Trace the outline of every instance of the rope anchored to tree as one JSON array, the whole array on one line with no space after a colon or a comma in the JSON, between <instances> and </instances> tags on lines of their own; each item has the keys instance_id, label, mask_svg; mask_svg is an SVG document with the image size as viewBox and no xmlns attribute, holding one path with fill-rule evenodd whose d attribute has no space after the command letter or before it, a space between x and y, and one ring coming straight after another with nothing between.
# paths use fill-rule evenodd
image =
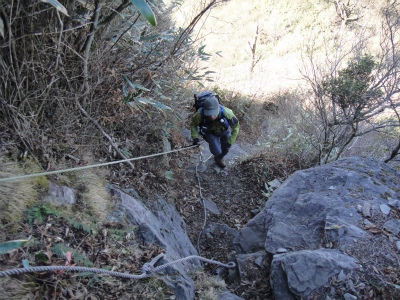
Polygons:
<instances>
[{"instance_id":1,"label":"rope anchored to tree","mask_svg":"<svg viewBox=\"0 0 400 300\"><path fill-rule=\"evenodd\" d=\"M149 277L154 273L158 272L165 268L169 267L175 264L184 262L190 260L197 259L209 263L218 265L227 268L233 268L236 266L235 263L231 262L227 264L224 264L220 262L204 258L200 256L193 255L180 259L155 267L154 266L160 259L164 257L163 253L153 259L148 263L144 264L142 268L142 274L138 275L124 273L111 271L100 269L83 267L67 266L44 266L24 268L14 269L3 271L0 272L0 277L4 277L8 276L17 275L24 273L40 272L63 271L84 272L88 272L100 274L105 274L117 277L120 277L130 279L141 279Z\"/></svg>"}]
</instances>

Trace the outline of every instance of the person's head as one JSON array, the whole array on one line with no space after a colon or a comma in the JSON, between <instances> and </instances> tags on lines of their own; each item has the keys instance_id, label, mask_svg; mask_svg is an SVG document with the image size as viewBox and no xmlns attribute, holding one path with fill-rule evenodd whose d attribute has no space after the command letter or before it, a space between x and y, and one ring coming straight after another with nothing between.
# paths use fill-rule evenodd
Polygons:
<instances>
[{"instance_id":1,"label":"person's head","mask_svg":"<svg viewBox=\"0 0 400 300\"><path fill-rule=\"evenodd\" d=\"M205 99L203 107L204 115L206 117L210 120L214 120L217 119L219 112L219 102L216 96L212 94L212 96L210 96Z\"/></svg>"}]
</instances>

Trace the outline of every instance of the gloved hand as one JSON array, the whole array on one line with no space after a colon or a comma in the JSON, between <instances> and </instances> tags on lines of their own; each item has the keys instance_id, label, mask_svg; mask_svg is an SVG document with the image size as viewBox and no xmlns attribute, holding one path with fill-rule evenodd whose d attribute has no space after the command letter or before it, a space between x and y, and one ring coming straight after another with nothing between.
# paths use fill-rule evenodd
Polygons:
<instances>
[{"instance_id":1,"label":"gloved hand","mask_svg":"<svg viewBox=\"0 0 400 300\"><path fill-rule=\"evenodd\" d=\"M193 141L193 145L199 145L200 141L199 138L195 138Z\"/></svg>"}]
</instances>

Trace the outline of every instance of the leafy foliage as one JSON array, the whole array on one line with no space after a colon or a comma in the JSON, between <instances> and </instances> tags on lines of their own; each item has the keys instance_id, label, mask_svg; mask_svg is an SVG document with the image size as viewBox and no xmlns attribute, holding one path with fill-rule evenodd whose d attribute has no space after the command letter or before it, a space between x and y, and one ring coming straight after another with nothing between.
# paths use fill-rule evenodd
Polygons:
<instances>
[{"instance_id":1,"label":"leafy foliage","mask_svg":"<svg viewBox=\"0 0 400 300\"><path fill-rule=\"evenodd\" d=\"M367 54L366 54L358 59L354 59L350 61L348 67L338 72L338 76L331 79L323 80L321 84L321 91L327 96L336 104L340 106L342 110L352 107L357 111L360 111L364 108L370 106L369 102L374 101L382 95L382 92L377 89L369 89L374 78L372 74L377 65L372 56Z\"/></svg>"},{"instance_id":2,"label":"leafy foliage","mask_svg":"<svg viewBox=\"0 0 400 300\"><path fill-rule=\"evenodd\" d=\"M49 216L59 216L59 212L55 209L53 208L49 205L45 203L38 203L28 208L25 212L25 214L29 224L32 224L34 220L36 220L40 223L44 222L45 219Z\"/></svg>"},{"instance_id":3,"label":"leafy foliage","mask_svg":"<svg viewBox=\"0 0 400 300\"><path fill-rule=\"evenodd\" d=\"M67 10L61 3L56 0L40 0L43 2L49 3L54 6L57 10L61 12L67 16L69 16Z\"/></svg>"},{"instance_id":4,"label":"leafy foliage","mask_svg":"<svg viewBox=\"0 0 400 300\"><path fill-rule=\"evenodd\" d=\"M29 239L24 239L26 240L14 240L1 243L0 244L0 254L4 254L9 253L21 247L27 243Z\"/></svg>"},{"instance_id":5,"label":"leafy foliage","mask_svg":"<svg viewBox=\"0 0 400 300\"><path fill-rule=\"evenodd\" d=\"M130 1L143 15L149 22L151 25L156 26L156 20L153 12L150 7L145 0L130 0Z\"/></svg>"},{"instance_id":6,"label":"leafy foliage","mask_svg":"<svg viewBox=\"0 0 400 300\"><path fill-rule=\"evenodd\" d=\"M88 234L90 234L92 233L92 229L91 229L90 225L83 223L73 218L69 217L65 217L64 219L72 226L77 229L80 230L82 230Z\"/></svg>"}]
</instances>

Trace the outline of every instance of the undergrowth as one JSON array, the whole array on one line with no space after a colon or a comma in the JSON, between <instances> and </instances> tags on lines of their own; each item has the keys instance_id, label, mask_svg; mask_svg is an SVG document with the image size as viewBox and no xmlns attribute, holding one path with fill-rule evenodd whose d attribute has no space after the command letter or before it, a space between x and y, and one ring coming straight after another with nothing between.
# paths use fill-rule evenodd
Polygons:
<instances>
[{"instance_id":1,"label":"undergrowth","mask_svg":"<svg viewBox=\"0 0 400 300\"><path fill-rule=\"evenodd\" d=\"M30 266L38 266L42 265L51 266L75 265L79 266L99 268L134 274L140 274L142 265L158 255L161 250L158 246L152 245L144 247L135 239L136 226L127 226L115 222L101 223L83 221L75 217L72 212L46 203L36 203L26 210L26 223L23 224L26 234L29 234L34 242L28 244L21 249L7 254L0 255L0 261L3 269L18 268L22 259ZM146 298L163 299L173 293L159 278L151 278L133 283L129 280L92 273L48 272L50 273L34 273L29 275L29 282L22 280L16 283L20 290L21 296L30 295L31 299L42 299L52 295L57 298L65 297L80 298L96 297L101 299L109 297L124 297L128 295ZM0 292L5 295L11 294L7 291L7 282L3 281L0 284ZM22 233L7 236L10 240L20 238Z\"/></svg>"}]
</instances>

